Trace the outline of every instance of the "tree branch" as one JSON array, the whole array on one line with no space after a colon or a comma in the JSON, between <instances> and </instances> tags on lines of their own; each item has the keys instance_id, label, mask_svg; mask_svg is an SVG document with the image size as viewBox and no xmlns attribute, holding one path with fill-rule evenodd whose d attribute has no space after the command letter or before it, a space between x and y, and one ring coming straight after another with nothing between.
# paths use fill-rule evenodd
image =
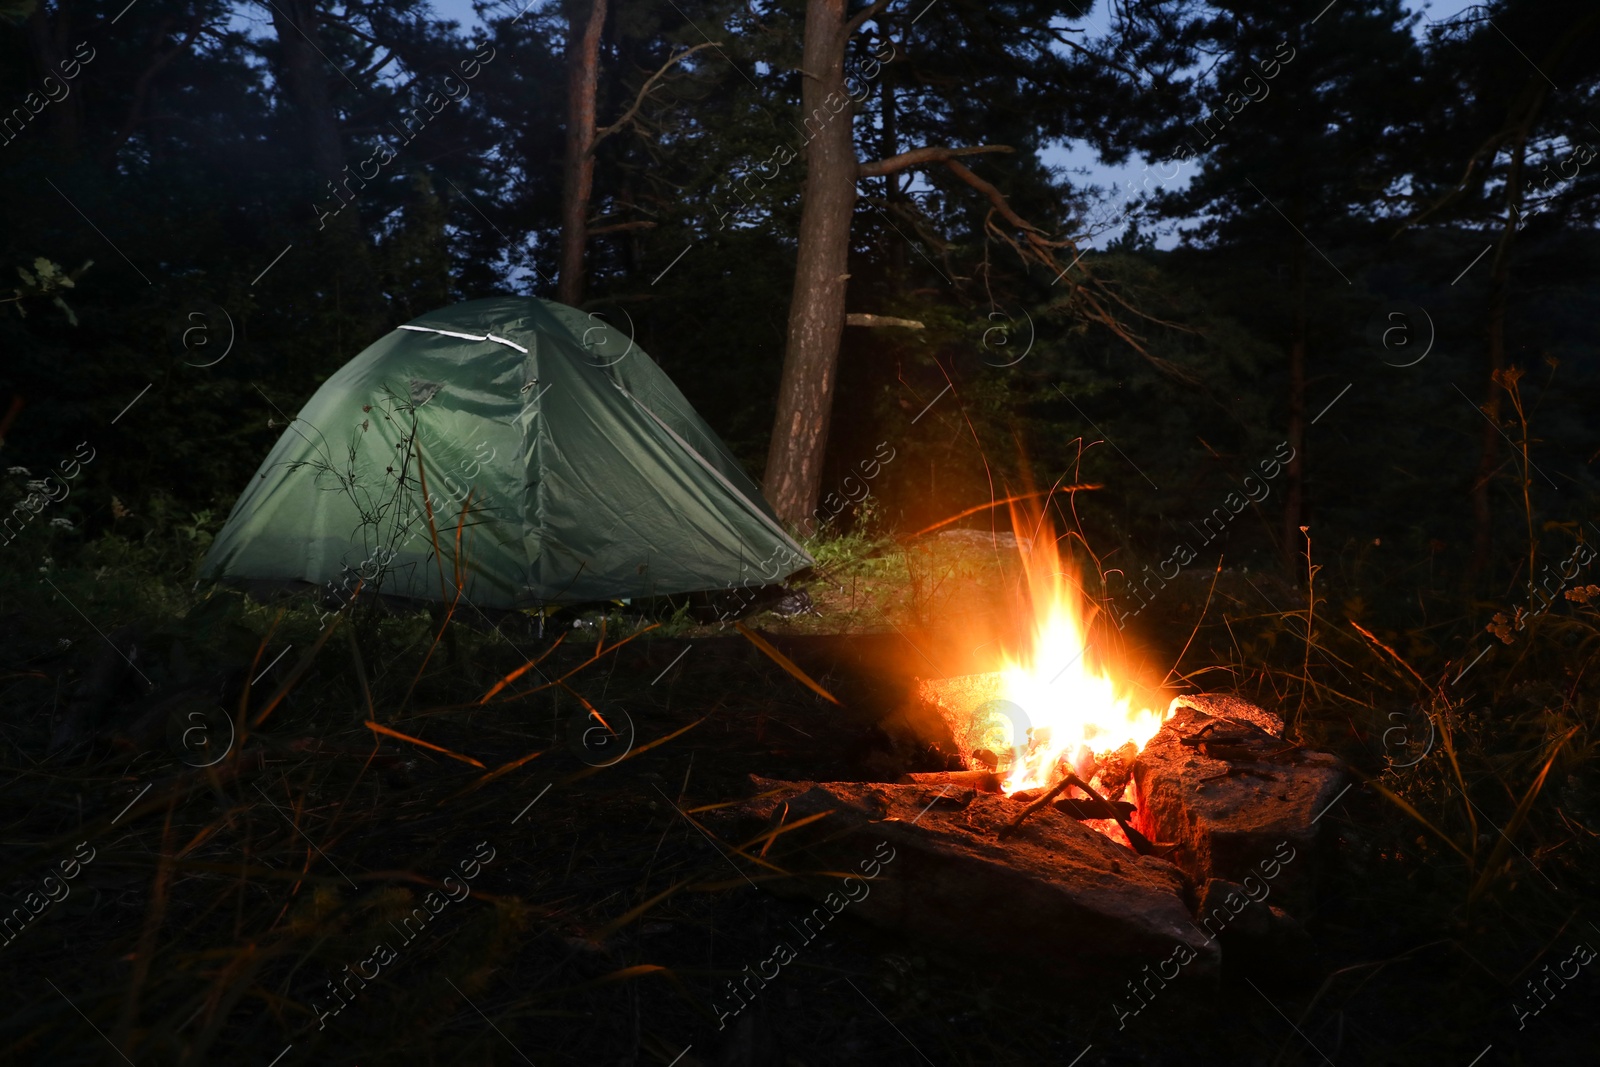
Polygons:
<instances>
[{"instance_id":1,"label":"tree branch","mask_svg":"<svg viewBox=\"0 0 1600 1067\"><path fill-rule=\"evenodd\" d=\"M924 329L925 325L920 321L897 317L880 315L868 313L847 313L846 318L846 326L882 328L894 327L918 330Z\"/></svg>"},{"instance_id":2,"label":"tree branch","mask_svg":"<svg viewBox=\"0 0 1600 1067\"><path fill-rule=\"evenodd\" d=\"M1087 284L1068 283L1087 309L1087 318L1104 326L1161 372L1187 384L1198 384L1193 375L1184 368L1148 351L1139 337L1099 300L1101 296L1139 317L1165 326L1176 326L1148 315L1134 307L1090 273L1079 253L1065 269L1060 269L1053 249L1064 248L1076 252L1076 243L1069 239L1056 241L1048 240L1042 230L1026 221L1014 211L998 189L953 159L945 159L944 164L962 180L985 195L994 207L995 212L1014 228L1022 232L1033 257L1062 279L1075 263L1084 271ZM991 221L987 228L998 233L1026 259L1023 249L1009 235L998 230Z\"/></svg>"},{"instance_id":3,"label":"tree branch","mask_svg":"<svg viewBox=\"0 0 1600 1067\"><path fill-rule=\"evenodd\" d=\"M1006 145L993 145L956 148L936 147L926 147L910 150L889 158L860 164L857 177L863 178L885 176L902 170L932 162L946 162L958 157L992 153L1012 153L1015 149Z\"/></svg>"},{"instance_id":4,"label":"tree branch","mask_svg":"<svg viewBox=\"0 0 1600 1067\"><path fill-rule=\"evenodd\" d=\"M946 157L941 160L960 179L981 192L987 197L1003 217L1014 226L1030 235L1030 243L1037 243L1034 235L1041 235L1043 231L1022 219L1010 206L1003 194L993 185L950 157ZM1057 243L1056 247L1064 246Z\"/></svg>"},{"instance_id":5,"label":"tree branch","mask_svg":"<svg viewBox=\"0 0 1600 1067\"><path fill-rule=\"evenodd\" d=\"M396 52L391 48L387 55L380 61L362 71L355 76L358 79L364 80L377 72L393 60L396 56Z\"/></svg>"},{"instance_id":6,"label":"tree branch","mask_svg":"<svg viewBox=\"0 0 1600 1067\"><path fill-rule=\"evenodd\" d=\"M658 81L664 76L669 69L687 57L704 48L717 47L721 42L708 41L693 46L672 56L653 74L647 79L630 107L615 123L596 131L590 143L589 149L591 153L603 139L618 131L631 122L639 112L645 99Z\"/></svg>"},{"instance_id":7,"label":"tree branch","mask_svg":"<svg viewBox=\"0 0 1600 1067\"><path fill-rule=\"evenodd\" d=\"M876 0L847 22L842 35L847 39L851 36L867 21L887 6L889 0Z\"/></svg>"}]
</instances>

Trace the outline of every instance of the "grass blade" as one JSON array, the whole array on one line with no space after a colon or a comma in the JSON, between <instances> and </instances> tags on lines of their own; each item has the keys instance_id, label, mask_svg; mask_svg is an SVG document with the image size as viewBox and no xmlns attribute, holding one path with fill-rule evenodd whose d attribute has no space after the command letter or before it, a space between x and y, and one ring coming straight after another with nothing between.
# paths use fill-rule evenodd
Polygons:
<instances>
[{"instance_id":1,"label":"grass blade","mask_svg":"<svg viewBox=\"0 0 1600 1067\"><path fill-rule=\"evenodd\" d=\"M493 686L477 703L481 704L486 703L501 691L521 677L529 670L535 667L552 653L564 640L568 633L564 632L557 637L550 647L543 652L537 659L530 660L522 666L509 673Z\"/></svg>"},{"instance_id":2,"label":"grass blade","mask_svg":"<svg viewBox=\"0 0 1600 1067\"><path fill-rule=\"evenodd\" d=\"M363 660L361 656L353 628L346 628L345 633L350 649L359 684L369 712L369 719L376 720L376 711Z\"/></svg>"},{"instance_id":3,"label":"grass blade","mask_svg":"<svg viewBox=\"0 0 1600 1067\"><path fill-rule=\"evenodd\" d=\"M808 675L799 667L758 634L736 621L733 626L766 655L802 683L827 700L838 706L842 706L841 702Z\"/></svg>"},{"instance_id":4,"label":"grass blade","mask_svg":"<svg viewBox=\"0 0 1600 1067\"><path fill-rule=\"evenodd\" d=\"M364 725L375 733L381 734L419 746L482 769L488 769L480 761L445 748L403 733L369 720Z\"/></svg>"},{"instance_id":5,"label":"grass blade","mask_svg":"<svg viewBox=\"0 0 1600 1067\"><path fill-rule=\"evenodd\" d=\"M1428 689L1428 684L1414 668L1398 654L1399 653L1352 619L1347 620L1352 627L1371 643L1389 655L1413 677L1424 690Z\"/></svg>"},{"instance_id":6,"label":"grass blade","mask_svg":"<svg viewBox=\"0 0 1600 1067\"><path fill-rule=\"evenodd\" d=\"M322 632L313 646L304 653L262 710L250 725L254 728L259 726L293 690L337 627L345 620L346 615L362 588L360 580L351 598Z\"/></svg>"},{"instance_id":7,"label":"grass blade","mask_svg":"<svg viewBox=\"0 0 1600 1067\"><path fill-rule=\"evenodd\" d=\"M503 765L479 778L463 790L439 802L440 806L473 792L479 789L498 778L526 764L542 754L547 750L538 750Z\"/></svg>"},{"instance_id":8,"label":"grass blade","mask_svg":"<svg viewBox=\"0 0 1600 1067\"><path fill-rule=\"evenodd\" d=\"M1525 821L1546 780L1556 758L1565 744L1580 728L1575 726L1555 742L1539 773L1519 803L1513 815L1492 851L1468 897L1469 905L1476 901L1487 888L1512 845L1512 840Z\"/></svg>"},{"instance_id":9,"label":"grass blade","mask_svg":"<svg viewBox=\"0 0 1600 1067\"><path fill-rule=\"evenodd\" d=\"M1408 802L1376 781L1368 780L1366 784L1372 787L1406 813L1437 836L1471 865L1474 859L1451 838L1424 816Z\"/></svg>"}]
</instances>

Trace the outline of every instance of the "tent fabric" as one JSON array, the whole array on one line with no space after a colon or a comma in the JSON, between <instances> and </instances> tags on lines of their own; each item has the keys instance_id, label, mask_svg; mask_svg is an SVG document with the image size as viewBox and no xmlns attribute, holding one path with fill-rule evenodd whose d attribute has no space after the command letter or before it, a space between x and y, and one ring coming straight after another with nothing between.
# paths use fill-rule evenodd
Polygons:
<instances>
[{"instance_id":1,"label":"tent fabric","mask_svg":"<svg viewBox=\"0 0 1600 1067\"><path fill-rule=\"evenodd\" d=\"M349 593L360 579L383 594L434 600L453 599L458 568L465 600L480 607L515 608L656 596L773 583L815 562L784 530L754 482L656 363L625 334L593 315L540 299L502 297L471 301L420 316L371 345L328 379L294 418L237 502L201 567L204 578L302 580Z\"/></svg>"}]
</instances>

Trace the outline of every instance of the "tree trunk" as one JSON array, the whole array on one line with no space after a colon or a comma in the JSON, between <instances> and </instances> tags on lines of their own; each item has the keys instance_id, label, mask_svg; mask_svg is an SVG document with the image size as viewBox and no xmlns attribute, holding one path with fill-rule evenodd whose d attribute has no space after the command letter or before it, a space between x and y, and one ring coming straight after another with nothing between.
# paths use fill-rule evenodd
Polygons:
<instances>
[{"instance_id":1,"label":"tree trunk","mask_svg":"<svg viewBox=\"0 0 1600 1067\"><path fill-rule=\"evenodd\" d=\"M269 5L282 56L282 77L285 91L300 115L312 167L321 178L338 183L343 165L341 140L337 114L330 100L323 56L325 51L320 38L315 0L276 0Z\"/></svg>"},{"instance_id":2,"label":"tree trunk","mask_svg":"<svg viewBox=\"0 0 1600 1067\"><path fill-rule=\"evenodd\" d=\"M58 3L53 9L54 23L47 17L44 3L39 3L28 18L29 41L40 80L48 76L61 80L63 62L77 55L75 49L69 54L72 10L70 3ZM48 110L52 147L61 159L71 159L76 156L81 135L83 115L83 98L81 92L70 92L65 98L54 103ZM96 53L92 50L87 54L93 57Z\"/></svg>"},{"instance_id":3,"label":"tree trunk","mask_svg":"<svg viewBox=\"0 0 1600 1067\"><path fill-rule=\"evenodd\" d=\"M805 114L806 165L795 277L777 411L765 472L765 492L781 520L799 526L816 507L827 440L845 307L850 228L856 190L858 161L854 150L851 101L845 90L844 59L846 39L845 0L808 0L804 34L802 103Z\"/></svg>"},{"instance_id":4,"label":"tree trunk","mask_svg":"<svg viewBox=\"0 0 1600 1067\"><path fill-rule=\"evenodd\" d=\"M890 159L899 154L898 118L894 71L885 68L880 81L881 119L881 158ZM906 279L909 243L902 239L886 240L889 277L897 284ZM885 175L885 192L890 211L906 200L898 173ZM892 40L895 36L892 25L886 15L880 15L885 37Z\"/></svg>"},{"instance_id":5,"label":"tree trunk","mask_svg":"<svg viewBox=\"0 0 1600 1067\"><path fill-rule=\"evenodd\" d=\"M1291 258L1292 290L1292 331L1289 354L1289 382L1287 438L1292 458L1287 462L1282 543L1284 562L1289 579L1297 585L1302 572L1300 560L1304 541L1299 528L1305 524L1305 397L1307 344L1306 263L1304 242L1295 242ZM1303 216L1295 225L1303 226Z\"/></svg>"},{"instance_id":6,"label":"tree trunk","mask_svg":"<svg viewBox=\"0 0 1600 1067\"><path fill-rule=\"evenodd\" d=\"M1467 575L1468 585L1475 585L1488 568L1492 546L1492 520L1491 482L1499 463L1501 387L1498 380L1505 367L1505 324L1510 285L1510 254L1520 223L1522 174L1526 149L1526 127L1514 142L1505 193L1507 213L1494 255L1485 322L1485 339L1488 368L1487 395L1481 410L1486 418L1480 433L1480 457L1471 495L1474 524L1473 549Z\"/></svg>"},{"instance_id":7,"label":"tree trunk","mask_svg":"<svg viewBox=\"0 0 1600 1067\"><path fill-rule=\"evenodd\" d=\"M596 130L596 103L599 45L607 11L607 0L593 0L585 19L577 6L569 10L566 56L568 67L567 131L562 211L562 230L557 300L573 307L582 301L585 285L584 259L588 237L587 223L594 176L593 144Z\"/></svg>"}]
</instances>

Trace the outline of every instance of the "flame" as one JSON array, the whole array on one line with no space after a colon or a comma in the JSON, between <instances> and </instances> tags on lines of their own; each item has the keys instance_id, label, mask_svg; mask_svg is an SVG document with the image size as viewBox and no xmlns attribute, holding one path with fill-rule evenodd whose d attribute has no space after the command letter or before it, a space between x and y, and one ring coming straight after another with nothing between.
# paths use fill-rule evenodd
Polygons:
<instances>
[{"instance_id":1,"label":"flame","mask_svg":"<svg viewBox=\"0 0 1600 1067\"><path fill-rule=\"evenodd\" d=\"M1006 793L1051 786L1070 768L1088 782L1094 778L1094 754L1108 754L1131 742L1139 749L1159 731L1166 714L1146 707L1134 687L1108 670L1110 658L1090 646L1087 615L1091 602L1084 592L1076 567L1058 551L1058 539L1046 516L1035 516L1031 522L1014 509L1012 517L1026 578L1027 599L1032 612L1030 646L1018 656L1002 655L1000 696L1021 708L1026 720L1012 723L1012 757L1002 785Z\"/></svg>"}]
</instances>

